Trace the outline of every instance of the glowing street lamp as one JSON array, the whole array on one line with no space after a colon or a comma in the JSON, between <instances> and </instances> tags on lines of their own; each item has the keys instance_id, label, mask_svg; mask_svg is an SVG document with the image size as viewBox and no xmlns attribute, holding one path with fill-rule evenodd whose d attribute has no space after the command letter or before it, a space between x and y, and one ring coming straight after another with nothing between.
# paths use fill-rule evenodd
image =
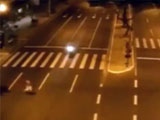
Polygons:
<instances>
[{"instance_id":1,"label":"glowing street lamp","mask_svg":"<svg viewBox=\"0 0 160 120\"><path fill-rule=\"evenodd\" d=\"M8 9L7 5L3 3L0 3L0 14L6 12Z\"/></svg>"}]
</instances>

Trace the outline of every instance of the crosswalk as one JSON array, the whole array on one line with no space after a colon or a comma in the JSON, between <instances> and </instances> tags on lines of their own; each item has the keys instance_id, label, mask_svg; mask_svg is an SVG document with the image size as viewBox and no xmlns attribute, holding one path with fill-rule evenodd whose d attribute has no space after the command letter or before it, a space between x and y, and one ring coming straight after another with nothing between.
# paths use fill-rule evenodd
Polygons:
<instances>
[{"instance_id":1,"label":"crosswalk","mask_svg":"<svg viewBox=\"0 0 160 120\"><path fill-rule=\"evenodd\" d=\"M140 48L149 49L160 49L160 39L156 39L150 38L149 39L143 38L139 39L141 38L135 38L135 40L134 40L136 48Z\"/></svg>"},{"instance_id":2,"label":"crosswalk","mask_svg":"<svg viewBox=\"0 0 160 120\"><path fill-rule=\"evenodd\" d=\"M63 52L55 52L35 51L31 52L27 51L22 52L18 51L7 60L2 66L3 67L9 67L16 68L14 67L27 68L58 68L63 69L61 68L78 69L88 69L92 70L95 69L102 70L105 68L106 58L106 54L104 53L99 53L101 54L95 53L76 53L73 58L71 58L68 56L70 55Z\"/></svg>"}]
</instances>

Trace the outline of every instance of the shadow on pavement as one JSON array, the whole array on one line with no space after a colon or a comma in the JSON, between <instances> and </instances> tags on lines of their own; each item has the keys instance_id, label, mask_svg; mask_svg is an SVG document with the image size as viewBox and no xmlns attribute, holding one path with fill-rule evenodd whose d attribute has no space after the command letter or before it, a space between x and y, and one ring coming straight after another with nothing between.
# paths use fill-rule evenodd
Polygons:
<instances>
[{"instance_id":1,"label":"shadow on pavement","mask_svg":"<svg viewBox=\"0 0 160 120\"><path fill-rule=\"evenodd\" d=\"M7 86L0 86L0 95L3 95L5 93L11 92L9 91Z\"/></svg>"}]
</instances>

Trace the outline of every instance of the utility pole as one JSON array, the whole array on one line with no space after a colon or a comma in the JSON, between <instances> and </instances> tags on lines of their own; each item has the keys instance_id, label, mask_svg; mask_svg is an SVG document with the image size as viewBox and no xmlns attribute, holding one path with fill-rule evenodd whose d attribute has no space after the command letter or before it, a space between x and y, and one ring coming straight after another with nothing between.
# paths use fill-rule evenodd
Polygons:
<instances>
[{"instance_id":1,"label":"utility pole","mask_svg":"<svg viewBox=\"0 0 160 120\"><path fill-rule=\"evenodd\" d=\"M51 0L48 0L48 14L50 17L51 13Z\"/></svg>"}]
</instances>

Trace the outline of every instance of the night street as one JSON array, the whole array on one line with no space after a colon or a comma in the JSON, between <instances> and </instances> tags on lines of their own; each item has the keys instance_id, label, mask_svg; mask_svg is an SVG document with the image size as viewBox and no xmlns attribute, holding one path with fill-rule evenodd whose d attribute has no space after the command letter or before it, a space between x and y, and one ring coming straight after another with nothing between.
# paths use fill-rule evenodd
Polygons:
<instances>
[{"instance_id":1,"label":"night street","mask_svg":"<svg viewBox=\"0 0 160 120\"><path fill-rule=\"evenodd\" d=\"M1 120L86 120L160 120L160 41L160 21L160 10L156 4L152 3L133 5L128 6L128 16L133 16L128 20L132 23L133 30L123 26L124 22L120 17L122 17L123 5L115 7L116 5L109 2L104 6L74 7L76 8L69 7L64 11L55 17L51 16L51 19L34 28L27 28L27 30L34 29L28 37L22 34L20 36L24 39L28 40L25 44L13 52L5 61L1 66L0 72L1 102L0 106L1 108ZM131 55L126 58L126 45L128 39L131 46ZM66 49L68 45L72 45L75 47L75 51L71 52ZM30 86L32 90L28 92Z\"/></svg>"}]
</instances>

